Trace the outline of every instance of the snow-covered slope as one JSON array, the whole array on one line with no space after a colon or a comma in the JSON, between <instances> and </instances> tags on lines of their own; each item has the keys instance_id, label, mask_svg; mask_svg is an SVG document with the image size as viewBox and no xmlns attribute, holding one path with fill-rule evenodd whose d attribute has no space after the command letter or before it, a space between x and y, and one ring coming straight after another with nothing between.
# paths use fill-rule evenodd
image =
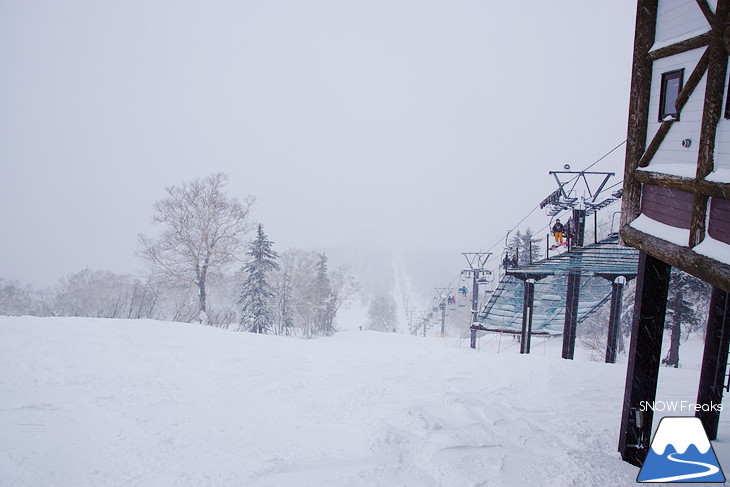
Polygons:
<instances>
[{"instance_id":1,"label":"snow-covered slope","mask_svg":"<svg viewBox=\"0 0 730 487\"><path fill-rule=\"evenodd\" d=\"M347 331L330 338L309 340L238 333L196 325L143 321L57 318L0 318L0 486L9 486L454 486L633 486L638 470L620 460L616 447L626 366L562 360L556 356L479 353L438 340L371 332ZM672 387L688 387L687 371L673 369ZM725 425L720 443L730 441Z\"/></svg>"}]
</instances>

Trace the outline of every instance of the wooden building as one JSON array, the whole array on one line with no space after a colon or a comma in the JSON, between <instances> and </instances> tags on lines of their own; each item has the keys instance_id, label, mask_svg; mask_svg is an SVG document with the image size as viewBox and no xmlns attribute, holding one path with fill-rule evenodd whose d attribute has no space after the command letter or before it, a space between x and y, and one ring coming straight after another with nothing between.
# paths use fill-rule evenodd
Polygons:
<instances>
[{"instance_id":1,"label":"wooden building","mask_svg":"<svg viewBox=\"0 0 730 487\"><path fill-rule=\"evenodd\" d=\"M728 293L730 289L730 102L728 98L728 54L730 50L729 0L638 0L634 47L627 148L624 179L621 237L624 243L641 250L619 446L623 459L638 466L642 464L649 449L653 417L651 410L642 411L641 401L655 401L656 392L670 272L672 265L713 285L710 313L697 399L698 404L721 403L726 381L730 327ZM720 412L698 412L710 439L716 438Z\"/></svg>"}]
</instances>

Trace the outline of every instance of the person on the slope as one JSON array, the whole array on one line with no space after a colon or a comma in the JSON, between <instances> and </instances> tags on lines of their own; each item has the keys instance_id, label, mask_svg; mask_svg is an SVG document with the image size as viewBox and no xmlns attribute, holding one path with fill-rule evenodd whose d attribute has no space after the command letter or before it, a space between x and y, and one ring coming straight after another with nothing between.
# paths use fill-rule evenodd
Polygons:
<instances>
[{"instance_id":1,"label":"person on the slope","mask_svg":"<svg viewBox=\"0 0 730 487\"><path fill-rule=\"evenodd\" d=\"M566 223L563 230L564 236L567 241L569 249L575 245L575 238L574 225L571 217Z\"/></svg>"},{"instance_id":2,"label":"person on the slope","mask_svg":"<svg viewBox=\"0 0 730 487\"><path fill-rule=\"evenodd\" d=\"M563 233L564 231L564 227L561 223L559 219L557 219L556 222L552 228L552 230L556 244L562 244L564 241Z\"/></svg>"}]
</instances>

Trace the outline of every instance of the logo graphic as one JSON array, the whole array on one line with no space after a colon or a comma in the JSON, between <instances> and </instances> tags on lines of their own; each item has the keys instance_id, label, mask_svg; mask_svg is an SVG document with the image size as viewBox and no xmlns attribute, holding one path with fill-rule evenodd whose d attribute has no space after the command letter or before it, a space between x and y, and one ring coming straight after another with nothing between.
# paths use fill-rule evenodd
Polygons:
<instances>
[{"instance_id":1,"label":"logo graphic","mask_svg":"<svg viewBox=\"0 0 730 487\"><path fill-rule=\"evenodd\" d=\"M725 477L721 469L711 444L698 417L666 417L661 420L653 439L648 455L637 478L637 482L644 483L673 482L717 483L725 482Z\"/></svg>"}]
</instances>

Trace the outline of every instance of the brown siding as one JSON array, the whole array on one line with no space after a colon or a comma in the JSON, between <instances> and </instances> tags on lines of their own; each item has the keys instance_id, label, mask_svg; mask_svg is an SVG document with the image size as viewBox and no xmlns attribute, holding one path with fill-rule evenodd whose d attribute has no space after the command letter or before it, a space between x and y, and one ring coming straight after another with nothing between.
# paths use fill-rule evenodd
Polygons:
<instances>
[{"instance_id":1,"label":"brown siding","mask_svg":"<svg viewBox=\"0 0 730 487\"><path fill-rule=\"evenodd\" d=\"M715 197L710 200L710 211L708 233L714 239L730 244L730 201L720 198Z\"/></svg>"},{"instance_id":2,"label":"brown siding","mask_svg":"<svg viewBox=\"0 0 730 487\"><path fill-rule=\"evenodd\" d=\"M688 192L675 189L671 189L649 184L642 184L641 213L655 220L677 228L690 229L693 199L693 194Z\"/></svg>"}]
</instances>

